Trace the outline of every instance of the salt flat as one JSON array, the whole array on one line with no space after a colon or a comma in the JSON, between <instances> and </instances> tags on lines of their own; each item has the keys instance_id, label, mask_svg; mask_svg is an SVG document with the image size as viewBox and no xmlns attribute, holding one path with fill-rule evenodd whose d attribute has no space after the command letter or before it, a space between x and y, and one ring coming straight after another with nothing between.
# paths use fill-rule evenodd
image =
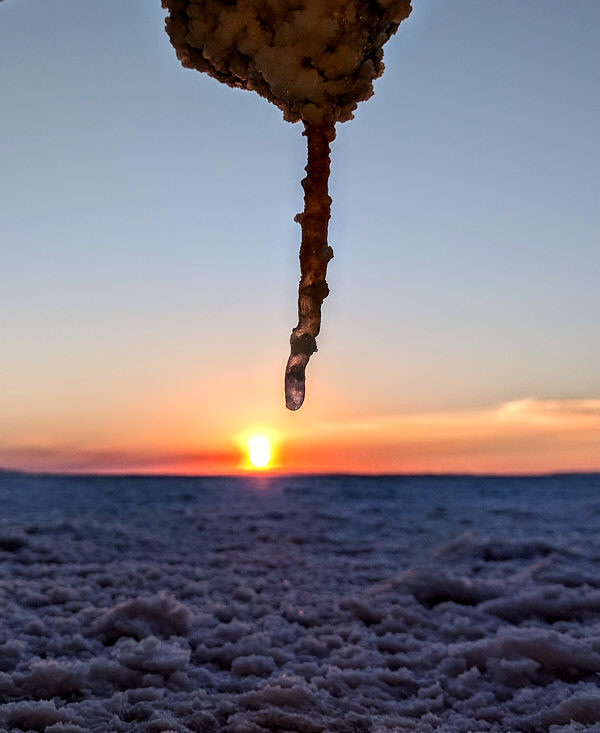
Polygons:
<instances>
[{"instance_id":1,"label":"salt flat","mask_svg":"<svg viewBox=\"0 0 600 733\"><path fill-rule=\"evenodd\" d=\"M0 730L57 733L195 731L238 733L285 732L534 732L600 731L600 476L565 476L533 478L420 477L189 478L46 477L0 473Z\"/></svg>"}]
</instances>

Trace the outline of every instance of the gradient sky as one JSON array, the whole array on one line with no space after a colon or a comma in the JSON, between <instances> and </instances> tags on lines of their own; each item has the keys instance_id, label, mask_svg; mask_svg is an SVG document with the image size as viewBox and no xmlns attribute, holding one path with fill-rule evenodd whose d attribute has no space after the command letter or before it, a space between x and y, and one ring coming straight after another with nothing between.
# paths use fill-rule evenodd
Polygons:
<instances>
[{"instance_id":1,"label":"gradient sky","mask_svg":"<svg viewBox=\"0 0 600 733\"><path fill-rule=\"evenodd\" d=\"M283 122L280 111L252 93L234 90L179 65L165 31L159 0L4 0L0 5L0 466L38 470L231 472L239 469L244 438L258 430L274 438L276 466L285 471L527 472L600 469L600 249L598 239L600 212L600 3L596 0L502 0L413 0L414 12L385 47L386 71L352 121L339 126L332 151L331 294L324 304L319 350L307 369L307 402L297 414L285 410L283 376L291 328L296 324L299 230L292 217L301 210L305 143L300 126Z\"/></svg>"}]
</instances>

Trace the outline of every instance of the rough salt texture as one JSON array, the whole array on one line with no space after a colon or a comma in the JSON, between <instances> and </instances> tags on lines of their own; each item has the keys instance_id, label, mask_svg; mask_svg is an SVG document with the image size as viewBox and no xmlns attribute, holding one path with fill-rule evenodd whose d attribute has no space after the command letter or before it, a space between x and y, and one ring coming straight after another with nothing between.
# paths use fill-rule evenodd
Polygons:
<instances>
[{"instance_id":1,"label":"rough salt texture","mask_svg":"<svg viewBox=\"0 0 600 733\"><path fill-rule=\"evenodd\" d=\"M178 57L184 66L207 73L232 87L254 90L281 109L286 120L318 123L350 120L358 103L373 95L373 81L383 73L383 46L411 11L411 0L246 0L163 0L163 7L168 8L167 30Z\"/></svg>"},{"instance_id":2,"label":"rough salt texture","mask_svg":"<svg viewBox=\"0 0 600 733\"><path fill-rule=\"evenodd\" d=\"M414 733L486 731L535 733L600 732L600 476L527 479L429 478L164 479L40 477L0 473L0 730L56 733L179 732Z\"/></svg>"}]
</instances>

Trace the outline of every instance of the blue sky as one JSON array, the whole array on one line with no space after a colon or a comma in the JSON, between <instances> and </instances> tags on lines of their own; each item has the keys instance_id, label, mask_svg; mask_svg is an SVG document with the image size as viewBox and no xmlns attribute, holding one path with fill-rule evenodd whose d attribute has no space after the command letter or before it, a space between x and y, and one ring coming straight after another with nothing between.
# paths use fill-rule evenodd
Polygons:
<instances>
[{"instance_id":1,"label":"blue sky","mask_svg":"<svg viewBox=\"0 0 600 733\"><path fill-rule=\"evenodd\" d=\"M237 91L179 65L164 30L164 12L157 1L5 0L0 4L0 96L1 100L0 339L4 346L0 400L0 447L59 449L126 444L150 450L171 440L216 449L248 423L276 423L283 432L326 420L487 409L516 400L589 400L600 396L599 283L600 103L600 4L594 0L566 3L555 0L415 0L413 13L385 48L386 71L352 121L339 126L332 152L331 295L325 302L319 348L307 371L307 401L297 417L285 414L281 385L290 329L296 322L299 228L292 219L301 209L305 141L298 126L283 122L280 111L252 93Z\"/></svg>"}]
</instances>

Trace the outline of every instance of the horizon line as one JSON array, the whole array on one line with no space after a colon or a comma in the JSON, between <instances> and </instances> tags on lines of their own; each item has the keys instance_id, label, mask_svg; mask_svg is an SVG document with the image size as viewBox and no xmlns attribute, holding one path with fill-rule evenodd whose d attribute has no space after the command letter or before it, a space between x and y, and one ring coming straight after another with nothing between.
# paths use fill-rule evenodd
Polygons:
<instances>
[{"instance_id":1,"label":"horizon line","mask_svg":"<svg viewBox=\"0 0 600 733\"><path fill-rule=\"evenodd\" d=\"M17 468L5 468L0 465L0 475L20 475L44 477L85 478L141 478L211 479L276 478L344 477L355 478L516 478L544 478L582 476L589 477L600 476L600 470L565 470L541 472L520 472L516 473L459 471L455 472L384 472L328 471L287 472L270 470L249 470L237 473L153 473L138 471L42 471Z\"/></svg>"}]
</instances>

